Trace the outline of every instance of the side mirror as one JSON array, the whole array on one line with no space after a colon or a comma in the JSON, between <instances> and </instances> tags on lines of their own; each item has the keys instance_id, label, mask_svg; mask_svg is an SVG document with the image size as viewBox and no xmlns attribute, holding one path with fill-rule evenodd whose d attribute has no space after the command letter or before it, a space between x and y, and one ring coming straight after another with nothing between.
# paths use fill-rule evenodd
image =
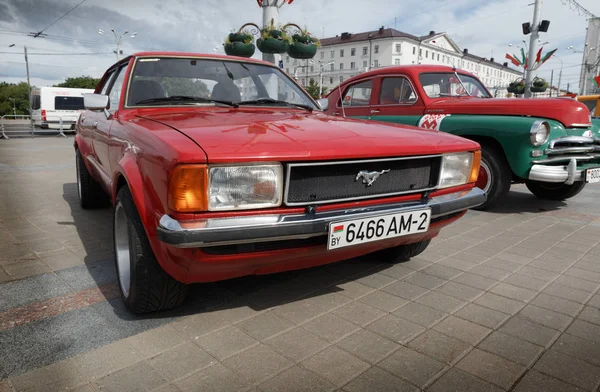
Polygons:
<instances>
[{"instance_id":1,"label":"side mirror","mask_svg":"<svg viewBox=\"0 0 600 392\"><path fill-rule=\"evenodd\" d=\"M328 108L328 99L326 98L322 98L324 99L319 99L317 102L323 111L326 111Z\"/></svg>"},{"instance_id":2,"label":"side mirror","mask_svg":"<svg viewBox=\"0 0 600 392\"><path fill-rule=\"evenodd\" d=\"M84 94L84 105L85 109L93 111L101 111L107 109L109 105L109 98L107 95L97 94Z\"/></svg>"}]
</instances>

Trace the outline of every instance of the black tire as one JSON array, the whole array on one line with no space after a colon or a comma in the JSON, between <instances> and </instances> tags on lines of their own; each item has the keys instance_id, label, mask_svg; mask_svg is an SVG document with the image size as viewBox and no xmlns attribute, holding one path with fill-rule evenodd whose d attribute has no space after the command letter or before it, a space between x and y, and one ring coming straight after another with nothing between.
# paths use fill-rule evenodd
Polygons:
<instances>
[{"instance_id":1,"label":"black tire","mask_svg":"<svg viewBox=\"0 0 600 392\"><path fill-rule=\"evenodd\" d=\"M80 206L84 209L103 208L108 207L110 203L110 199L109 197L98 183L93 179L84 163L83 158L78 150L76 150L76 166L77 178L78 194L80 202Z\"/></svg>"},{"instance_id":2,"label":"black tire","mask_svg":"<svg viewBox=\"0 0 600 392\"><path fill-rule=\"evenodd\" d=\"M432 240L426 240L420 242L404 245L394 247L381 250L368 255L370 257L374 257L378 261L394 264L409 261L413 257L415 257L424 252Z\"/></svg>"},{"instance_id":3,"label":"black tire","mask_svg":"<svg viewBox=\"0 0 600 392\"><path fill-rule=\"evenodd\" d=\"M582 181L573 183L572 185L568 185L560 183L548 183L533 181L527 181L526 186L536 197L544 199L562 201L571 198L580 193L586 185L586 183Z\"/></svg>"},{"instance_id":4,"label":"black tire","mask_svg":"<svg viewBox=\"0 0 600 392\"><path fill-rule=\"evenodd\" d=\"M486 210L498 204L509 192L512 180L512 172L503 154L491 146L483 144L481 145L482 151L481 164L482 170L489 170L488 179L487 199L485 203L474 208L478 210Z\"/></svg>"},{"instance_id":5,"label":"black tire","mask_svg":"<svg viewBox=\"0 0 600 392\"><path fill-rule=\"evenodd\" d=\"M188 286L176 280L165 272L158 263L150 246L140 218L129 189L125 186L118 191L113 222L113 239L115 247L115 261L121 296L128 310L134 313L144 313L170 309L180 306L186 298ZM118 246L117 235L127 237L129 261L129 285L126 293L119 266L118 251L123 248ZM121 208L126 218L124 231L117 231L117 214L121 214Z\"/></svg>"}]
</instances>

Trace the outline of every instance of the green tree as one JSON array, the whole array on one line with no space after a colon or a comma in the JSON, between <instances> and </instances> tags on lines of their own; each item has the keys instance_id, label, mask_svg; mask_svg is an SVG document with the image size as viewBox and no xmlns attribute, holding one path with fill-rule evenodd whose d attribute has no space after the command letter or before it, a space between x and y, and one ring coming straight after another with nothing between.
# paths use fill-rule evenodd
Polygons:
<instances>
[{"instance_id":1,"label":"green tree","mask_svg":"<svg viewBox=\"0 0 600 392\"><path fill-rule=\"evenodd\" d=\"M89 76L79 76L81 77L68 78L62 83L55 85L54 87L78 88L87 89L95 89L96 85L99 83L100 79L98 78L93 78Z\"/></svg>"},{"instance_id":2,"label":"green tree","mask_svg":"<svg viewBox=\"0 0 600 392\"><path fill-rule=\"evenodd\" d=\"M23 82L17 84L2 82L0 82L0 116L13 114L16 107L16 115L29 115L29 91L27 83Z\"/></svg>"},{"instance_id":3,"label":"green tree","mask_svg":"<svg viewBox=\"0 0 600 392\"><path fill-rule=\"evenodd\" d=\"M318 83L313 79L311 78L307 87L306 86L306 91L315 99L320 99L321 97L319 93L320 91L320 87ZM322 94L325 95L328 89L324 86L322 89Z\"/></svg>"}]
</instances>

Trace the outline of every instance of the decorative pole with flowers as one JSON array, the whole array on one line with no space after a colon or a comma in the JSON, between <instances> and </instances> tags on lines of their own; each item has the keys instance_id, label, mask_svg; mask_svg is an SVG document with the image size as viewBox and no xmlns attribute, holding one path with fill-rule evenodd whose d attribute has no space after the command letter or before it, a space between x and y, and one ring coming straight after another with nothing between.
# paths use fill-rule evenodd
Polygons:
<instances>
[{"instance_id":1,"label":"decorative pole with flowers","mask_svg":"<svg viewBox=\"0 0 600 392\"><path fill-rule=\"evenodd\" d=\"M287 4L291 4L294 0L256 0L258 4L263 10L263 21L262 26L277 26L279 22L279 10L283 5ZM263 52L262 56L264 61L267 61L276 64L275 53L267 53Z\"/></svg>"}]
</instances>

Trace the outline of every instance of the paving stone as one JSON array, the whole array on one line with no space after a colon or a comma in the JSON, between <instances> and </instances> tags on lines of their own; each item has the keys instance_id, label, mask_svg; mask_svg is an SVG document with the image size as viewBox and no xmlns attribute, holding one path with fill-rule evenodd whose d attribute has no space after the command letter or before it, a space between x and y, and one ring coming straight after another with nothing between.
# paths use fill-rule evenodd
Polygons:
<instances>
[{"instance_id":1,"label":"paving stone","mask_svg":"<svg viewBox=\"0 0 600 392\"><path fill-rule=\"evenodd\" d=\"M104 376L143 360L137 352L130 344L123 341L117 341L117 342L107 345L95 350L86 353L75 358L73 362L79 371L91 380L100 378Z\"/></svg>"},{"instance_id":2,"label":"paving stone","mask_svg":"<svg viewBox=\"0 0 600 392\"><path fill-rule=\"evenodd\" d=\"M577 319L576 319L566 331L566 333L591 341L598 343L600 343L600 326L595 324L590 323Z\"/></svg>"},{"instance_id":3,"label":"paving stone","mask_svg":"<svg viewBox=\"0 0 600 392\"><path fill-rule=\"evenodd\" d=\"M386 293L382 291L376 291L359 299L358 301L368 305L386 312L391 312L395 310L409 302L402 298Z\"/></svg>"},{"instance_id":4,"label":"paving stone","mask_svg":"<svg viewBox=\"0 0 600 392\"><path fill-rule=\"evenodd\" d=\"M186 343L170 349L148 360L147 363L154 369L161 373L169 381L175 380L200 369L213 365L217 362L213 357L208 354L202 349L194 344L190 343Z\"/></svg>"},{"instance_id":5,"label":"paving stone","mask_svg":"<svg viewBox=\"0 0 600 392\"><path fill-rule=\"evenodd\" d=\"M522 267L518 272L521 274L535 278L547 281L551 281L560 275L558 273L549 271L529 265Z\"/></svg>"},{"instance_id":6,"label":"paving stone","mask_svg":"<svg viewBox=\"0 0 600 392\"><path fill-rule=\"evenodd\" d=\"M573 319L563 314L559 313L533 305L528 305L520 311L518 315L520 317L556 330L562 331L570 324Z\"/></svg>"},{"instance_id":7,"label":"paving stone","mask_svg":"<svg viewBox=\"0 0 600 392\"><path fill-rule=\"evenodd\" d=\"M590 292L594 292L598 289L599 285L597 282L592 282L588 280L582 279L575 277L564 275L556 279L555 283L559 284L580 290Z\"/></svg>"},{"instance_id":8,"label":"paving stone","mask_svg":"<svg viewBox=\"0 0 600 392\"><path fill-rule=\"evenodd\" d=\"M466 303L465 301L454 298L444 294L432 291L415 300L417 302L449 313L453 312Z\"/></svg>"},{"instance_id":9,"label":"paving stone","mask_svg":"<svg viewBox=\"0 0 600 392\"><path fill-rule=\"evenodd\" d=\"M595 272L583 269L575 268L577 267L572 267L567 272L566 270L565 275L572 277L579 278L584 280L591 281L596 283L600 283L600 272Z\"/></svg>"},{"instance_id":10,"label":"paving stone","mask_svg":"<svg viewBox=\"0 0 600 392\"><path fill-rule=\"evenodd\" d=\"M388 372L376 367L372 367L344 387L343 391L350 392L368 392L372 391L401 392L415 392L419 390L417 388L398 378Z\"/></svg>"},{"instance_id":11,"label":"paving stone","mask_svg":"<svg viewBox=\"0 0 600 392\"><path fill-rule=\"evenodd\" d=\"M102 391L109 391L120 392L150 390L167 382L156 370L151 368L147 363L141 362L132 365L101 378L94 382L95 387Z\"/></svg>"},{"instance_id":12,"label":"paving stone","mask_svg":"<svg viewBox=\"0 0 600 392\"><path fill-rule=\"evenodd\" d=\"M553 350L575 357L600 367L600 343L583 339L569 334L562 334L552 347Z\"/></svg>"},{"instance_id":13,"label":"paving stone","mask_svg":"<svg viewBox=\"0 0 600 392\"><path fill-rule=\"evenodd\" d=\"M167 325L144 332L130 337L125 340L144 357L147 358L152 357L184 342L185 340L171 325Z\"/></svg>"},{"instance_id":14,"label":"paving stone","mask_svg":"<svg viewBox=\"0 0 600 392\"><path fill-rule=\"evenodd\" d=\"M358 330L358 326L330 313L327 313L302 325L303 328L325 340L329 341L330 343L334 343Z\"/></svg>"},{"instance_id":15,"label":"paving stone","mask_svg":"<svg viewBox=\"0 0 600 392\"><path fill-rule=\"evenodd\" d=\"M278 372L279 372L292 365L292 362L274 351L269 347L262 344L258 344L223 361L223 364L237 373L250 382L257 383Z\"/></svg>"},{"instance_id":16,"label":"paving stone","mask_svg":"<svg viewBox=\"0 0 600 392\"><path fill-rule=\"evenodd\" d=\"M501 280L507 277L510 273L506 271L499 269L490 267L483 265L479 265L468 271L471 273L492 279Z\"/></svg>"},{"instance_id":17,"label":"paving stone","mask_svg":"<svg viewBox=\"0 0 600 392\"><path fill-rule=\"evenodd\" d=\"M187 339L194 339L197 337L225 327L235 322L240 320L236 317L224 311L212 311L186 317L173 323L172 326ZM252 312L248 314L255 314Z\"/></svg>"},{"instance_id":18,"label":"paving stone","mask_svg":"<svg viewBox=\"0 0 600 392\"><path fill-rule=\"evenodd\" d=\"M592 323L599 325L600 325L600 309L590 306L586 306L583 310L579 316L579 319Z\"/></svg>"},{"instance_id":19,"label":"paving stone","mask_svg":"<svg viewBox=\"0 0 600 392\"><path fill-rule=\"evenodd\" d=\"M589 300L588 305L598 308L600 308L600 294L596 294Z\"/></svg>"},{"instance_id":20,"label":"paving stone","mask_svg":"<svg viewBox=\"0 0 600 392\"><path fill-rule=\"evenodd\" d=\"M516 381L525 370L524 366L512 362L498 356L478 349L474 349L461 360L456 366L458 368L491 383L501 387L506 390Z\"/></svg>"},{"instance_id":21,"label":"paving stone","mask_svg":"<svg viewBox=\"0 0 600 392\"><path fill-rule=\"evenodd\" d=\"M396 279L381 273L373 273L357 279L356 278L356 282L360 283L367 286L374 288L379 289L387 285L396 281ZM411 274L414 271L408 270Z\"/></svg>"},{"instance_id":22,"label":"paving stone","mask_svg":"<svg viewBox=\"0 0 600 392\"><path fill-rule=\"evenodd\" d=\"M439 264L435 264L424 269L421 271L430 275L436 276L442 279L446 280L450 280L463 273L463 271L444 265Z\"/></svg>"},{"instance_id":23,"label":"paving stone","mask_svg":"<svg viewBox=\"0 0 600 392\"><path fill-rule=\"evenodd\" d=\"M416 272L412 269L404 267L400 264L396 264L391 266L380 271L381 274L397 279L402 279L408 275L413 273Z\"/></svg>"},{"instance_id":24,"label":"paving stone","mask_svg":"<svg viewBox=\"0 0 600 392\"><path fill-rule=\"evenodd\" d=\"M0 381L0 392L14 392L14 390L11 385L10 385L8 380L3 380L5 381Z\"/></svg>"},{"instance_id":25,"label":"paving stone","mask_svg":"<svg viewBox=\"0 0 600 392\"><path fill-rule=\"evenodd\" d=\"M530 301L538 292L531 290L512 285L502 282L501 282L490 290L490 292L506 297L514 299L519 301L526 302Z\"/></svg>"},{"instance_id":26,"label":"paving stone","mask_svg":"<svg viewBox=\"0 0 600 392\"><path fill-rule=\"evenodd\" d=\"M471 347L468 344L433 330L428 330L416 338L408 344L409 347L421 353L445 363L451 363L463 354L467 350Z\"/></svg>"},{"instance_id":27,"label":"paving stone","mask_svg":"<svg viewBox=\"0 0 600 392\"><path fill-rule=\"evenodd\" d=\"M373 292L374 290L373 288L355 281L349 281L349 282L338 284L337 287L343 290L338 293L345 296L346 296L352 299L357 299L362 297L368 294Z\"/></svg>"},{"instance_id":28,"label":"paving stone","mask_svg":"<svg viewBox=\"0 0 600 392\"><path fill-rule=\"evenodd\" d=\"M555 281L548 286L544 291L544 293L552 295L580 303L584 303L589 298L590 294L589 292L570 287L560 284Z\"/></svg>"},{"instance_id":29,"label":"paving stone","mask_svg":"<svg viewBox=\"0 0 600 392\"><path fill-rule=\"evenodd\" d=\"M268 339L264 342L277 352L294 361L298 362L320 351L329 346L328 342L301 328L295 328Z\"/></svg>"},{"instance_id":30,"label":"paving stone","mask_svg":"<svg viewBox=\"0 0 600 392\"><path fill-rule=\"evenodd\" d=\"M61 390L72 388L86 381L87 379L86 375L80 372L74 364L72 359L69 359L36 369L19 376L11 378L10 382L15 391L36 391ZM0 387L1 392L14 390L8 387L4 390Z\"/></svg>"},{"instance_id":31,"label":"paving stone","mask_svg":"<svg viewBox=\"0 0 600 392\"><path fill-rule=\"evenodd\" d=\"M491 309L495 310L509 314L513 314L519 311L523 307L525 306L525 303L512 299L501 296L491 293L487 293L475 300L474 303L487 307Z\"/></svg>"},{"instance_id":32,"label":"paving stone","mask_svg":"<svg viewBox=\"0 0 600 392\"><path fill-rule=\"evenodd\" d=\"M258 343L256 340L237 328L232 326L228 326L223 329L201 336L195 339L195 343L202 347L206 352L220 360L222 360L244 349Z\"/></svg>"},{"instance_id":33,"label":"paving stone","mask_svg":"<svg viewBox=\"0 0 600 392\"><path fill-rule=\"evenodd\" d=\"M483 289L478 289L462 284L452 281L450 281L435 290L436 291L452 296L452 297L467 301L471 301L472 300L483 293Z\"/></svg>"},{"instance_id":34,"label":"paving stone","mask_svg":"<svg viewBox=\"0 0 600 392\"><path fill-rule=\"evenodd\" d=\"M208 391L215 392L223 392L246 391L250 385L234 372L221 364L218 363L213 366L193 374L185 379L176 382L175 384L178 389L185 392L191 391L200 392Z\"/></svg>"},{"instance_id":35,"label":"paving stone","mask_svg":"<svg viewBox=\"0 0 600 392\"><path fill-rule=\"evenodd\" d=\"M600 368L594 366L562 353L552 350L548 350L534 366L536 370L582 388L590 390L597 386L600 381Z\"/></svg>"},{"instance_id":36,"label":"paving stone","mask_svg":"<svg viewBox=\"0 0 600 392\"><path fill-rule=\"evenodd\" d=\"M529 366L539 355L543 351L543 347L536 345L515 337L497 331L494 332L478 345L479 349L492 353L516 363L526 366Z\"/></svg>"},{"instance_id":37,"label":"paving stone","mask_svg":"<svg viewBox=\"0 0 600 392\"><path fill-rule=\"evenodd\" d=\"M334 347L331 347L314 356L303 361L301 365L305 368L317 374L337 386L342 386L369 368L369 365L356 357L344 351Z\"/></svg>"},{"instance_id":38,"label":"paving stone","mask_svg":"<svg viewBox=\"0 0 600 392\"><path fill-rule=\"evenodd\" d=\"M390 373L406 380L422 388L440 371L444 368L444 364L410 349L405 347L402 347L387 358L380 362L378 366L386 370Z\"/></svg>"},{"instance_id":39,"label":"paving stone","mask_svg":"<svg viewBox=\"0 0 600 392\"><path fill-rule=\"evenodd\" d=\"M563 313L570 316L575 316L579 311L582 307L582 305L576 302L570 301L566 299L543 293L540 293L531 303L531 304L544 308L558 312Z\"/></svg>"},{"instance_id":40,"label":"paving stone","mask_svg":"<svg viewBox=\"0 0 600 392\"><path fill-rule=\"evenodd\" d=\"M303 323L308 320L317 317L325 312L325 310L318 306L304 301L298 301L296 302L288 303L278 307L273 310L277 315L297 325Z\"/></svg>"},{"instance_id":41,"label":"paving stone","mask_svg":"<svg viewBox=\"0 0 600 392\"><path fill-rule=\"evenodd\" d=\"M413 285L416 285L428 289L432 289L441 285L445 282L445 280L432 275L417 271L417 272L408 276L403 279L403 282L407 282ZM395 286L398 283L394 283L389 286ZM393 291L392 294L399 295Z\"/></svg>"},{"instance_id":42,"label":"paving stone","mask_svg":"<svg viewBox=\"0 0 600 392\"><path fill-rule=\"evenodd\" d=\"M516 286L536 291L540 291L547 283L547 282L541 279L537 279L520 273L514 273L506 278L503 282Z\"/></svg>"},{"instance_id":43,"label":"paving stone","mask_svg":"<svg viewBox=\"0 0 600 392\"><path fill-rule=\"evenodd\" d=\"M525 265L534 260L530 257L520 255L512 253L506 253L502 252L494 256L494 259L499 260L507 261L513 263L515 263L521 265Z\"/></svg>"},{"instance_id":44,"label":"paving stone","mask_svg":"<svg viewBox=\"0 0 600 392\"><path fill-rule=\"evenodd\" d=\"M448 313L417 303L411 302L393 312L393 315L428 328L434 325L448 315Z\"/></svg>"},{"instance_id":45,"label":"paving stone","mask_svg":"<svg viewBox=\"0 0 600 392\"><path fill-rule=\"evenodd\" d=\"M436 325L433 329L444 334L466 342L472 345L474 345L490 332L492 330L453 316L449 316Z\"/></svg>"},{"instance_id":46,"label":"paving stone","mask_svg":"<svg viewBox=\"0 0 600 392\"><path fill-rule=\"evenodd\" d=\"M352 299L346 296L337 293L331 292L325 293L319 292L314 294L309 297L304 299L306 302L319 307L327 311L330 311L352 301Z\"/></svg>"},{"instance_id":47,"label":"paving stone","mask_svg":"<svg viewBox=\"0 0 600 392\"><path fill-rule=\"evenodd\" d=\"M360 326L364 326L385 315L386 312L358 301L354 301L334 310L333 313L336 315L354 323Z\"/></svg>"},{"instance_id":48,"label":"paving stone","mask_svg":"<svg viewBox=\"0 0 600 392\"><path fill-rule=\"evenodd\" d=\"M452 368L433 384L428 390L432 392L446 392L450 391L463 392L500 392L502 389L492 384L486 382L467 373L455 368Z\"/></svg>"},{"instance_id":49,"label":"paving stone","mask_svg":"<svg viewBox=\"0 0 600 392\"><path fill-rule=\"evenodd\" d=\"M560 333L557 331L518 317L513 317L501 327L499 329L500 332L512 335L540 346L546 346Z\"/></svg>"},{"instance_id":50,"label":"paving stone","mask_svg":"<svg viewBox=\"0 0 600 392\"><path fill-rule=\"evenodd\" d=\"M486 327L494 329L510 317L509 315L498 311L474 304L469 304L457 311L454 315L461 318Z\"/></svg>"},{"instance_id":51,"label":"paving stone","mask_svg":"<svg viewBox=\"0 0 600 392\"><path fill-rule=\"evenodd\" d=\"M438 265L442 265L446 266L465 272L476 266L478 264L465 261L453 257L449 257L439 262Z\"/></svg>"},{"instance_id":52,"label":"paving stone","mask_svg":"<svg viewBox=\"0 0 600 392\"><path fill-rule=\"evenodd\" d=\"M461 252L455 254L450 258L453 258L464 261L476 264L479 264L483 262L488 259L488 257L477 254L471 252L467 251ZM444 261L447 260L446 258Z\"/></svg>"},{"instance_id":53,"label":"paving stone","mask_svg":"<svg viewBox=\"0 0 600 392\"><path fill-rule=\"evenodd\" d=\"M402 343L408 341L420 333L424 331L423 327L408 321L399 318L392 315L386 315L365 328L370 331L378 334L394 342Z\"/></svg>"},{"instance_id":54,"label":"paving stone","mask_svg":"<svg viewBox=\"0 0 600 392\"><path fill-rule=\"evenodd\" d=\"M557 379L538 372L534 370L531 370L521 379L515 388L513 392L583 392L583 390L572 385L566 383Z\"/></svg>"},{"instance_id":55,"label":"paving stone","mask_svg":"<svg viewBox=\"0 0 600 392\"><path fill-rule=\"evenodd\" d=\"M482 276L473 274L469 271L453 279L453 281L459 283L476 288L483 290L487 290L494 285L498 283L498 281L494 279L487 278Z\"/></svg>"},{"instance_id":56,"label":"paving stone","mask_svg":"<svg viewBox=\"0 0 600 392\"><path fill-rule=\"evenodd\" d=\"M374 364L384 357L398 348L398 344L366 330L361 329L352 335L344 339L336 345L364 361L370 364Z\"/></svg>"},{"instance_id":57,"label":"paving stone","mask_svg":"<svg viewBox=\"0 0 600 392\"><path fill-rule=\"evenodd\" d=\"M395 296L409 300L412 300L428 292L429 290L425 288L403 281L398 281L387 286L382 289L384 291ZM436 279L435 276L431 278Z\"/></svg>"},{"instance_id":58,"label":"paving stone","mask_svg":"<svg viewBox=\"0 0 600 392\"><path fill-rule=\"evenodd\" d=\"M489 267L502 270L508 272L513 273L523 266L522 264L516 263L509 261L496 258L491 258L493 259L488 260L482 264L482 266Z\"/></svg>"},{"instance_id":59,"label":"paving stone","mask_svg":"<svg viewBox=\"0 0 600 392\"><path fill-rule=\"evenodd\" d=\"M259 385L259 390L266 392L287 392L320 391L329 391L334 389L336 386L316 374L298 366L291 367L293 368L288 369L274 377Z\"/></svg>"},{"instance_id":60,"label":"paving stone","mask_svg":"<svg viewBox=\"0 0 600 392\"><path fill-rule=\"evenodd\" d=\"M274 312L265 312L249 319L243 321L236 326L241 329L249 335L258 340L264 340L270 337L294 326L292 323L278 316Z\"/></svg>"}]
</instances>

